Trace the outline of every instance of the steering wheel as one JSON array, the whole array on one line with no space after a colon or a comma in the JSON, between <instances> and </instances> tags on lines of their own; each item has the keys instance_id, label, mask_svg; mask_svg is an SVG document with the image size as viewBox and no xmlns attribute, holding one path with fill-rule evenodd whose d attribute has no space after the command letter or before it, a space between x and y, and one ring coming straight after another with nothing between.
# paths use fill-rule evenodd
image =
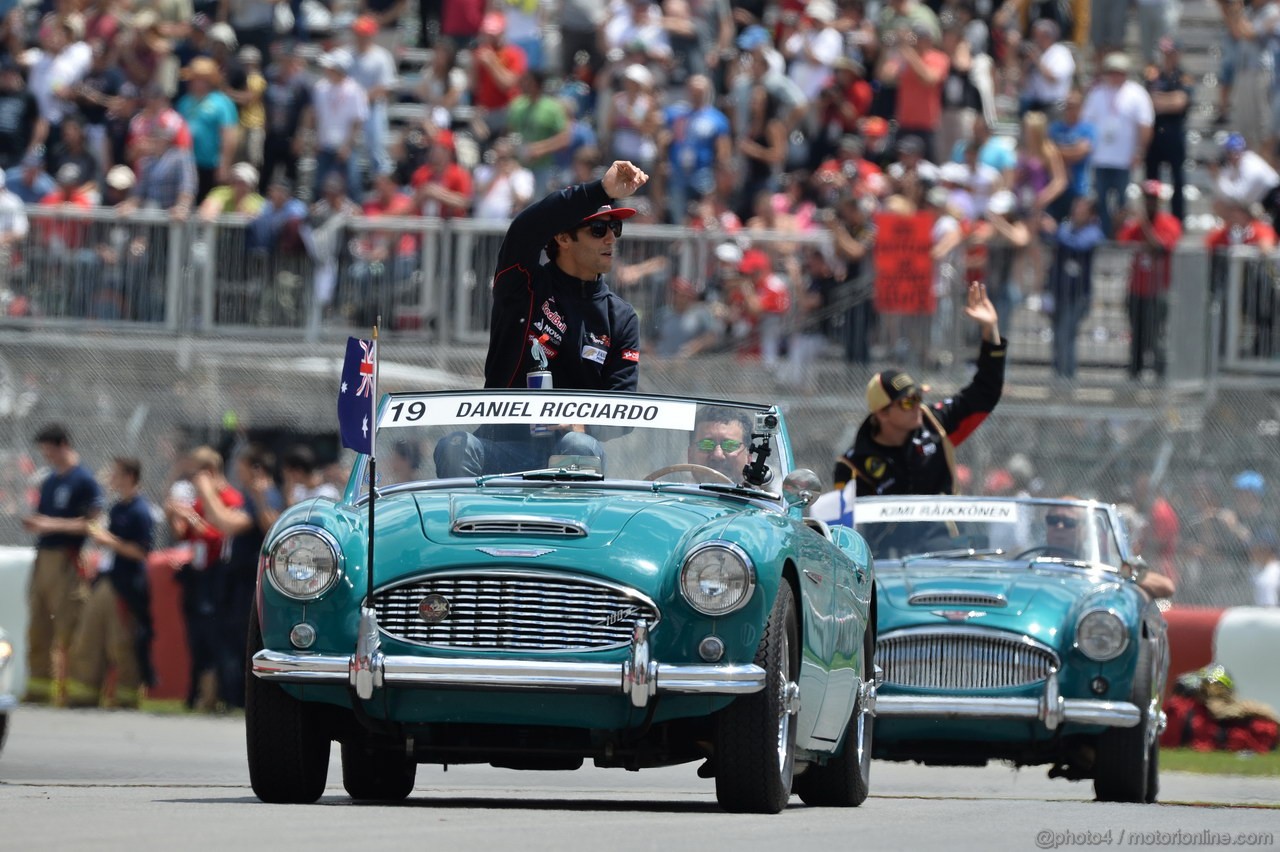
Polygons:
<instances>
[{"instance_id":1,"label":"steering wheel","mask_svg":"<svg viewBox=\"0 0 1280 852\"><path fill-rule=\"evenodd\" d=\"M716 482L732 485L736 484L728 476L710 467L694 463L678 463L657 469L644 477L644 481L654 481L668 474L679 472L689 472L697 483Z\"/></svg>"},{"instance_id":2,"label":"steering wheel","mask_svg":"<svg viewBox=\"0 0 1280 852\"><path fill-rule=\"evenodd\" d=\"M1042 546L1033 547L1023 551L1014 556L1012 560L1016 561L1033 556L1042 556L1050 558L1056 558L1074 560L1080 559L1077 554L1065 548L1049 545L1040 545Z\"/></svg>"}]
</instances>

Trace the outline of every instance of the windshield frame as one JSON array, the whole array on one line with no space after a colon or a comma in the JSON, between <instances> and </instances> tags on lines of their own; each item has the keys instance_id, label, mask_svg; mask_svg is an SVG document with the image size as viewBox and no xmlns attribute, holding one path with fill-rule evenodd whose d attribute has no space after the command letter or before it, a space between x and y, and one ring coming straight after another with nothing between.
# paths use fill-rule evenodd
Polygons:
<instances>
[{"instance_id":1,"label":"windshield frame","mask_svg":"<svg viewBox=\"0 0 1280 852\"><path fill-rule=\"evenodd\" d=\"M991 504L1009 504L1029 511L1033 518L1059 507L1085 513L1087 534L1096 539L1101 536L1108 539L1114 551L1111 562L1098 558L1067 558L1051 553L1025 558L1028 566L1084 566L1124 575L1134 563L1135 555L1132 551L1126 527L1116 506L1096 500L1026 497L992 497L976 495L925 495L858 497L853 510L856 529L875 551L874 537L868 535L867 524L889 523L883 520L859 521L860 509L865 518L866 507L901 503L927 505L942 502L964 506L982 507ZM1003 557L988 554L980 547L971 562L964 555L940 556L935 559L923 558L927 550L939 550L944 548L922 548L919 554L906 553L895 556L877 556L877 562L887 566L914 565L932 561L965 561L972 566L981 565L984 558L1010 562L1020 551L1009 552ZM960 544L950 549L964 550Z\"/></svg>"},{"instance_id":2,"label":"windshield frame","mask_svg":"<svg viewBox=\"0 0 1280 852\"><path fill-rule=\"evenodd\" d=\"M379 402L374 449L376 453L389 436L402 427L385 425L394 405L413 400L445 400L463 397L526 397L533 394L600 402L608 400L631 404L647 402L691 404L698 406L723 406L745 409L754 415L771 415L776 417L777 427L770 437L771 451L768 462L775 472L772 481L761 489L749 489L753 495L739 494L738 498L758 502L781 500L781 484L786 472L796 470L784 414L777 404L703 397L612 391L501 389L450 389L452 390L399 392L384 394ZM656 491L709 494L696 485L681 487L684 483L654 482L607 477L603 480L575 482L566 480L544 481L519 481L518 471L511 471L517 476L496 478L492 475L477 478L443 479L431 476L412 482L396 483L379 487L379 494L424 488L433 489L447 483L449 488L461 485L476 486L479 480L488 480L490 484L521 485L583 486L599 488L611 483L639 483ZM354 507L364 504L368 497L367 483L370 457L359 452L355 456L343 495L343 502ZM467 429L491 423L511 422L483 417L458 428Z\"/></svg>"}]
</instances>

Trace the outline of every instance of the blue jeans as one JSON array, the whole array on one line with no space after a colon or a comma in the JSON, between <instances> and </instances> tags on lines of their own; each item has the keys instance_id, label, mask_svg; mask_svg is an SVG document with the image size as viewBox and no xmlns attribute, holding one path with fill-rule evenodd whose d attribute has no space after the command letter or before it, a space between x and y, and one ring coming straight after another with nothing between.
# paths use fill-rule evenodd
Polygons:
<instances>
[{"instance_id":1,"label":"blue jeans","mask_svg":"<svg viewBox=\"0 0 1280 852\"><path fill-rule=\"evenodd\" d=\"M1097 210L1100 227L1107 239L1115 239L1115 226L1119 223L1114 220L1115 215L1122 211L1125 201L1125 192L1130 181L1130 169L1126 168L1094 167L1094 189L1097 201ZM1112 200L1113 193L1115 201L1113 207Z\"/></svg>"},{"instance_id":2,"label":"blue jeans","mask_svg":"<svg viewBox=\"0 0 1280 852\"><path fill-rule=\"evenodd\" d=\"M387 151L387 141L389 133L388 114L388 106L385 101L369 104L369 112L364 127L365 146L371 175L376 175L390 169L392 164Z\"/></svg>"},{"instance_id":3,"label":"blue jeans","mask_svg":"<svg viewBox=\"0 0 1280 852\"><path fill-rule=\"evenodd\" d=\"M603 471L605 454L603 446L599 440L583 432L567 432L553 442L554 435L543 438L531 437L527 440L492 440L459 430L444 437L436 446L433 455L438 478L472 477L499 473L541 469L547 467L549 458L556 455L594 456L600 458Z\"/></svg>"},{"instance_id":4,"label":"blue jeans","mask_svg":"<svg viewBox=\"0 0 1280 852\"><path fill-rule=\"evenodd\" d=\"M347 183L347 195L356 202L360 202L363 194L363 188L360 181L360 172L354 152L348 157L345 164L338 159L336 150L328 149L322 149L316 152L316 158L314 182L314 198L323 198L323 183L330 173L337 171L343 173Z\"/></svg>"},{"instance_id":5,"label":"blue jeans","mask_svg":"<svg viewBox=\"0 0 1280 852\"><path fill-rule=\"evenodd\" d=\"M1081 298L1070 298L1055 304L1053 320L1053 344L1052 353L1054 373L1065 378L1074 378L1078 369L1077 348L1077 340L1080 324L1089 311L1088 300Z\"/></svg>"}]
</instances>

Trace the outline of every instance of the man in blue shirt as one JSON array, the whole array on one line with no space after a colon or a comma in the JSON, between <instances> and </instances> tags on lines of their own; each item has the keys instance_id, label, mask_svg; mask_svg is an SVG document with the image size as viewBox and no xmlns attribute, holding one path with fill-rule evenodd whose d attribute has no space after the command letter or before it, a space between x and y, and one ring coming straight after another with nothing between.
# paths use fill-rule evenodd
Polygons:
<instances>
[{"instance_id":1,"label":"man in blue shirt","mask_svg":"<svg viewBox=\"0 0 1280 852\"><path fill-rule=\"evenodd\" d=\"M1060 222L1070 214L1075 199L1090 195L1090 160L1097 137L1095 126L1081 119L1083 96L1079 89L1072 89L1065 102L1062 118L1051 123L1049 130L1049 138L1058 147L1068 171L1068 187L1047 207L1047 212Z\"/></svg>"},{"instance_id":2,"label":"man in blue shirt","mask_svg":"<svg viewBox=\"0 0 1280 852\"><path fill-rule=\"evenodd\" d=\"M150 505L139 489L142 466L136 458L116 457L113 462L108 484L119 500L109 509L107 526L92 521L88 526L88 535L101 548L92 588L72 644L68 665L67 706L98 707L109 668L116 672L113 707L137 708L143 686L154 682L150 653L152 628L146 558L152 547L155 519Z\"/></svg>"},{"instance_id":3,"label":"man in blue shirt","mask_svg":"<svg viewBox=\"0 0 1280 852\"><path fill-rule=\"evenodd\" d=\"M65 673L65 658L80 617L84 597L78 562L90 522L102 509L102 493L92 474L81 464L66 427L54 422L41 428L34 439L50 470L41 487L37 510L23 519L24 528L37 535L35 563L29 587L28 674L26 701L42 703L59 699L63 692Z\"/></svg>"},{"instance_id":4,"label":"man in blue shirt","mask_svg":"<svg viewBox=\"0 0 1280 852\"><path fill-rule=\"evenodd\" d=\"M197 203L202 201L213 187L227 182L239 139L239 119L235 104L221 89L221 71L215 61L207 57L196 57L183 72L184 79L188 79L188 92L177 101L176 108L190 127L197 175Z\"/></svg>"},{"instance_id":5,"label":"man in blue shirt","mask_svg":"<svg viewBox=\"0 0 1280 852\"><path fill-rule=\"evenodd\" d=\"M670 163L670 174L666 189L669 215L673 224L682 225L688 220L688 201L699 199L714 187L715 166L719 163L729 163L732 155L732 140L728 118L713 105L711 81L703 75L694 75L687 83L688 97L665 109L665 126L670 129L663 132L663 142L666 146Z\"/></svg>"}]
</instances>

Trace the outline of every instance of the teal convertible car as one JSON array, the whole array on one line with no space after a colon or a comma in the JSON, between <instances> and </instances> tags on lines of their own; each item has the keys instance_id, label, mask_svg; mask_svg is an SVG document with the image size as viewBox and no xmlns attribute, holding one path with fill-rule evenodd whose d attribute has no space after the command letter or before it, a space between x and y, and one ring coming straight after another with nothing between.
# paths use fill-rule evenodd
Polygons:
<instances>
[{"instance_id":1,"label":"teal convertible car","mask_svg":"<svg viewBox=\"0 0 1280 852\"><path fill-rule=\"evenodd\" d=\"M341 742L343 786L354 799L398 800L412 793L417 764L483 763L515 769L575 769L583 764L634 769L703 761L697 774L714 778L718 802L729 811L778 812L795 791L810 805L855 806L868 794L873 705L874 588L869 551L855 531L803 519L803 509L820 485L812 471L795 470L783 415L776 407L631 394L506 390L389 395L377 417L375 460L357 456L343 499L298 504L281 516L264 543L251 637L246 714L248 757L253 790L265 802L310 802L324 792L331 741Z\"/></svg>"},{"instance_id":2,"label":"teal convertible car","mask_svg":"<svg viewBox=\"0 0 1280 852\"><path fill-rule=\"evenodd\" d=\"M937 764L981 765L994 758L1022 765L1051 764L1050 776L1092 780L1098 800L1152 803L1158 793L1158 735L1164 722L1160 702L1168 667L1166 624L1156 604L1138 585L1145 564L1132 554L1116 507L1088 501L938 497L858 499L854 521L875 554L879 595L876 664L884 669L875 725L875 757Z\"/></svg>"}]
</instances>

